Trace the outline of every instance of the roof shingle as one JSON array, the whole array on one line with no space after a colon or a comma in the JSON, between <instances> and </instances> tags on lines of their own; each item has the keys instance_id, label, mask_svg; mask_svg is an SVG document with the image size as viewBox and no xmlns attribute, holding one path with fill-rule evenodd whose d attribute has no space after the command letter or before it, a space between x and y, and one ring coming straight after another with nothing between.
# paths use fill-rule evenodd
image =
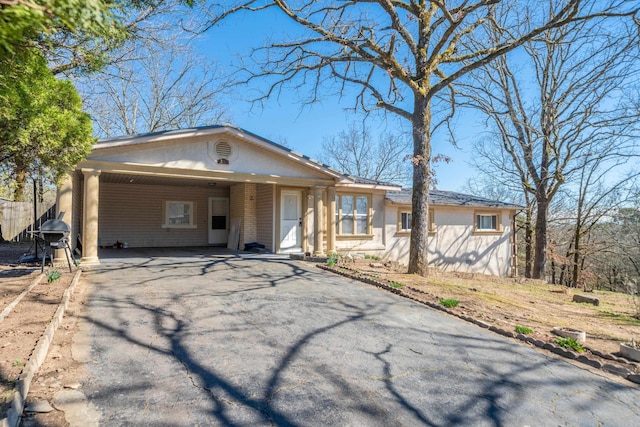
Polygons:
<instances>
[{"instance_id":1,"label":"roof shingle","mask_svg":"<svg viewBox=\"0 0 640 427\"><path fill-rule=\"evenodd\" d=\"M484 198L482 197L464 194L450 191L434 190L429 191L429 202L435 205L456 206L466 206L491 207L517 209L523 208L522 206L503 202ZM412 201L412 189L403 189L400 191L387 191L386 199L394 203L411 205Z\"/></svg>"}]
</instances>

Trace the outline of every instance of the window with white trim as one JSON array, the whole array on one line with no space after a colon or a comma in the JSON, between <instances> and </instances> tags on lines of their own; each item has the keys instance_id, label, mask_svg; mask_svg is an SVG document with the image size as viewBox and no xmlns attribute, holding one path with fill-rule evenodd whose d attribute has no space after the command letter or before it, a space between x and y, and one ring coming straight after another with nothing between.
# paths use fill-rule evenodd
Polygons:
<instances>
[{"instance_id":1,"label":"window with white trim","mask_svg":"<svg viewBox=\"0 0 640 427\"><path fill-rule=\"evenodd\" d=\"M188 201L166 201L165 206L165 222L162 228L195 228L194 213L194 202Z\"/></svg>"},{"instance_id":2,"label":"window with white trim","mask_svg":"<svg viewBox=\"0 0 640 427\"><path fill-rule=\"evenodd\" d=\"M499 231L499 223L497 214L476 214L475 229L478 231Z\"/></svg>"},{"instance_id":3,"label":"window with white trim","mask_svg":"<svg viewBox=\"0 0 640 427\"><path fill-rule=\"evenodd\" d=\"M401 233L410 233L412 226L412 213L409 209L405 211L399 211L398 226L398 231ZM429 209L429 233L435 233L435 218L433 209Z\"/></svg>"},{"instance_id":4,"label":"window with white trim","mask_svg":"<svg viewBox=\"0 0 640 427\"><path fill-rule=\"evenodd\" d=\"M400 231L410 231L412 227L412 213L410 212L401 212L401 222Z\"/></svg>"},{"instance_id":5,"label":"window with white trim","mask_svg":"<svg viewBox=\"0 0 640 427\"><path fill-rule=\"evenodd\" d=\"M371 234L370 227L370 200L369 196L351 195L336 195L336 235L367 235Z\"/></svg>"}]
</instances>

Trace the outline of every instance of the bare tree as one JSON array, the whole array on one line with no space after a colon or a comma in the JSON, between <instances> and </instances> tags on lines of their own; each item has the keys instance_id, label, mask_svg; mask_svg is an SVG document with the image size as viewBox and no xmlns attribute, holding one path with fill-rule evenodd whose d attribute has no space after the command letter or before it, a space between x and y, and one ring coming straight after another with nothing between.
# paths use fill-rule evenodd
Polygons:
<instances>
[{"instance_id":1,"label":"bare tree","mask_svg":"<svg viewBox=\"0 0 640 427\"><path fill-rule=\"evenodd\" d=\"M107 2L99 0L90 5L94 8L106 8L107 12L89 10L85 7L79 7L80 23L96 14L96 20L102 24L98 30L92 32L76 27L78 18L62 20L63 24L72 23L73 31L60 31L60 28L53 28L49 37L41 37L34 41L47 57L53 74L63 74L68 77L92 73L110 65L117 64L130 58L141 43L156 43L168 40L167 35L176 33L180 28L190 28L192 24L197 25L199 15L198 10L199 4L189 0L123 0L116 2ZM58 7L65 12L69 7Z\"/></svg>"},{"instance_id":2,"label":"bare tree","mask_svg":"<svg viewBox=\"0 0 640 427\"><path fill-rule=\"evenodd\" d=\"M163 40L160 44L153 41L140 42L137 49L129 53L125 61L108 66L102 71L83 78L79 78L79 86L85 100L85 106L92 116L96 129L100 136L109 137L191 127L227 121L225 110L218 98L223 84L217 73L215 65L194 55L188 46Z\"/></svg>"},{"instance_id":3,"label":"bare tree","mask_svg":"<svg viewBox=\"0 0 640 427\"><path fill-rule=\"evenodd\" d=\"M255 50L250 58L255 62L244 69L248 74L243 83L249 83L256 79L266 79L270 85L261 99L265 99L289 88L304 89L311 87L309 102L315 101L332 89L339 94L344 94L347 87L358 87L355 106L364 110L381 109L405 119L411 124L413 144L413 177L412 222L409 273L428 274L427 244L428 240L428 194L431 177L432 137L439 128L444 128L455 111L455 93L453 85L464 76L550 29L572 22L589 20L595 16L623 15L634 16L639 2L616 0L593 1L571 0L542 2L527 0L464 0L452 1L428 0L315 1L309 0L293 1L277 0L269 1L247 0L233 3L227 2L211 5L211 12L214 16L210 26L239 11L258 11L276 7L298 26L300 36L270 43ZM500 29L498 39L485 30L488 23ZM447 101L440 102L438 96L447 94ZM481 45L473 41L484 41Z\"/></svg>"},{"instance_id":4,"label":"bare tree","mask_svg":"<svg viewBox=\"0 0 640 427\"><path fill-rule=\"evenodd\" d=\"M485 66L483 74L477 74L474 81L465 85L465 92L477 108L485 114L494 127L496 139L488 147L479 147L479 157L487 164L481 169L496 168L509 176L509 182L518 183L522 192L535 200L535 248L532 277L543 278L545 274L549 206L561 188L575 178L579 180L583 173L603 173L604 164L623 162L634 149L630 139L637 131L637 118L627 109L621 107L617 99L625 88L638 74L638 35L637 30L619 21L614 27L605 20L576 21L564 27L550 29L524 44L525 49L516 56L504 56ZM525 68L532 70L535 82L529 85L530 73L522 72ZM592 184L580 189L593 189ZM586 200L584 194L577 200Z\"/></svg>"},{"instance_id":5,"label":"bare tree","mask_svg":"<svg viewBox=\"0 0 640 427\"><path fill-rule=\"evenodd\" d=\"M380 134L376 141L369 130L363 122L360 126L355 122L350 125L348 129L337 134L324 139L322 147L321 161L343 172L363 178L384 182L394 183L402 185L409 181L410 174L409 163L405 161L407 156L411 151L411 143L403 134L397 135L390 133Z\"/></svg>"}]
</instances>

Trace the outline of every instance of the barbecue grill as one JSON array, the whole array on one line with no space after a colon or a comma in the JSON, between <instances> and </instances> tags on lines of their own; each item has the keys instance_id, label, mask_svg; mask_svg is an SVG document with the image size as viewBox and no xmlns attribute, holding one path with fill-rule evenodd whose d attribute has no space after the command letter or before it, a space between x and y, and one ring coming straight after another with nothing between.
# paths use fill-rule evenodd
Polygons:
<instances>
[{"instance_id":1,"label":"barbecue grill","mask_svg":"<svg viewBox=\"0 0 640 427\"><path fill-rule=\"evenodd\" d=\"M61 219L65 213L61 212L57 219L52 219L45 222L41 225L38 236L45 244L41 271L44 271L44 267L47 257L47 248L49 248L49 255L51 259L51 263L53 266L53 250L58 249L64 250L67 260L70 272L72 272L72 269L70 259L70 253L74 260L74 264L77 265L75 258L71 252L69 244L69 236L71 232L71 227Z\"/></svg>"}]
</instances>

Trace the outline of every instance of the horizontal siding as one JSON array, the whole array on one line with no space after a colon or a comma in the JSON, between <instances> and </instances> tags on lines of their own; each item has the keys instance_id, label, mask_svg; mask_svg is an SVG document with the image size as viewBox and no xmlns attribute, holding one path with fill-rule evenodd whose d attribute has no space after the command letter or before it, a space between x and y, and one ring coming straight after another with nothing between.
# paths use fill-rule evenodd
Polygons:
<instances>
[{"instance_id":1,"label":"horizontal siding","mask_svg":"<svg viewBox=\"0 0 640 427\"><path fill-rule=\"evenodd\" d=\"M273 228L274 220L273 216L274 210L273 204L274 198L274 186L266 184L258 184L257 189L256 207L257 215L257 242L264 244L268 250L273 251Z\"/></svg>"},{"instance_id":2,"label":"horizontal siding","mask_svg":"<svg viewBox=\"0 0 640 427\"><path fill-rule=\"evenodd\" d=\"M208 197L213 196L212 189L189 187L101 183L100 188L99 223L99 246L112 246L116 241L127 242L130 247L159 247L200 246L208 244ZM196 229L164 228L165 201L177 201L194 202L195 220Z\"/></svg>"}]
</instances>

